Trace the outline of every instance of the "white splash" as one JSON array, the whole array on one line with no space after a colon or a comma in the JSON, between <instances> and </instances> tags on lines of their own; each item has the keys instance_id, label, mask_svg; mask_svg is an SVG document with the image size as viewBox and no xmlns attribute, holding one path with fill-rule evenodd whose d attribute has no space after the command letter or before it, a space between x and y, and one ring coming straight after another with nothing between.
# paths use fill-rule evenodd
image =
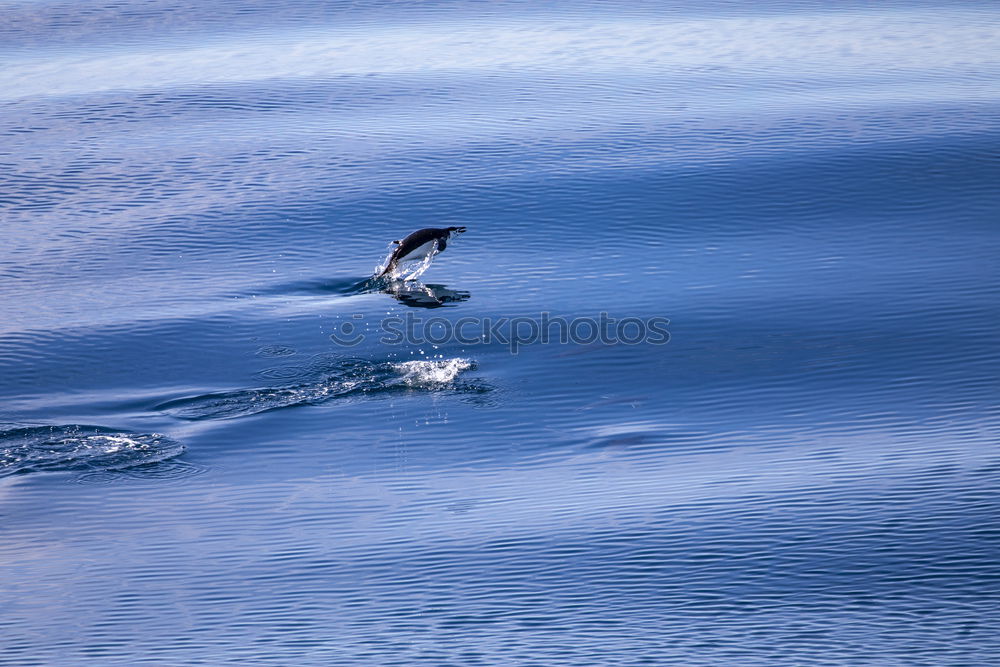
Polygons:
<instances>
[{"instance_id":1,"label":"white splash","mask_svg":"<svg viewBox=\"0 0 1000 667\"><path fill-rule=\"evenodd\" d=\"M474 362L465 358L453 358L451 359L420 360L401 362L393 364L393 368L401 373L403 382L410 386L419 386L449 384L461 373L474 367Z\"/></svg>"},{"instance_id":2,"label":"white splash","mask_svg":"<svg viewBox=\"0 0 1000 667\"><path fill-rule=\"evenodd\" d=\"M90 435L81 439L79 450L93 450L98 453L111 454L124 450L144 450L150 448L148 443L144 443L125 436L105 435ZM159 434L152 434L155 437Z\"/></svg>"},{"instance_id":3,"label":"white splash","mask_svg":"<svg viewBox=\"0 0 1000 667\"><path fill-rule=\"evenodd\" d=\"M395 269L388 274L389 279L395 281L413 281L420 277L430 266L438 251L436 247L424 257L418 261L413 260L400 262ZM376 268L375 276L380 276L389 263L392 255L391 252L384 260L380 266Z\"/></svg>"}]
</instances>

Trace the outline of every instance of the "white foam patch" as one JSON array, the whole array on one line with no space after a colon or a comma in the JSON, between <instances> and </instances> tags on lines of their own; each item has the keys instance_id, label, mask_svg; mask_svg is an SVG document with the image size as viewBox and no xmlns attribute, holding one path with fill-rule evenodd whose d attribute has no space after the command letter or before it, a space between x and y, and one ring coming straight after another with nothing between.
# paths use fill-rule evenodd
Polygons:
<instances>
[{"instance_id":1,"label":"white foam patch","mask_svg":"<svg viewBox=\"0 0 1000 667\"><path fill-rule=\"evenodd\" d=\"M461 373L474 367L474 362L465 358L455 358L451 359L425 360L417 360L397 363L393 364L393 368L400 372L404 383L411 386L420 386L446 384L451 382Z\"/></svg>"},{"instance_id":2,"label":"white foam patch","mask_svg":"<svg viewBox=\"0 0 1000 667\"><path fill-rule=\"evenodd\" d=\"M81 449L91 449L107 454L116 453L124 449L125 450L135 449L136 450L149 449L148 444L138 442L128 437L101 435L93 435L81 439Z\"/></svg>"}]
</instances>

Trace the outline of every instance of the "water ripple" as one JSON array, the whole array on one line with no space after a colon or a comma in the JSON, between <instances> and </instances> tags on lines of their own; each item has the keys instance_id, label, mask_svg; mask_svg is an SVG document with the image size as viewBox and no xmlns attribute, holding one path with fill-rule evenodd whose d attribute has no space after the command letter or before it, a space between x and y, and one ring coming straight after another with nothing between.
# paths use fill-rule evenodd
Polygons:
<instances>
[{"instance_id":1,"label":"water ripple","mask_svg":"<svg viewBox=\"0 0 1000 667\"><path fill-rule=\"evenodd\" d=\"M78 475L74 481L81 484L112 484L127 480L132 481L152 481L158 486L171 483L184 482L190 478L204 474L209 471L207 467L180 460L173 459L138 465L126 469L116 470L100 470L85 472Z\"/></svg>"}]
</instances>

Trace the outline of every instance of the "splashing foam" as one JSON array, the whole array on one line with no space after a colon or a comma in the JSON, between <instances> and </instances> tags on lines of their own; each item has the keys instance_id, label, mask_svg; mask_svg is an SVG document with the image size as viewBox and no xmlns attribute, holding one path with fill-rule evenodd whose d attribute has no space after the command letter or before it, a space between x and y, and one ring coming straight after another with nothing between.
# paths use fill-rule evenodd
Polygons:
<instances>
[{"instance_id":1,"label":"splashing foam","mask_svg":"<svg viewBox=\"0 0 1000 667\"><path fill-rule=\"evenodd\" d=\"M455 358L451 359L429 360L419 360L395 363L393 367L402 374L402 380L406 385L419 387L433 385L450 384L462 372L474 368L474 364L471 360L463 358Z\"/></svg>"},{"instance_id":2,"label":"splashing foam","mask_svg":"<svg viewBox=\"0 0 1000 667\"><path fill-rule=\"evenodd\" d=\"M430 266L439 251L435 248L420 261L404 261L397 265L395 269L384 277L394 281L410 281L418 279ZM382 271L387 267L392 256L391 252L376 269L373 277L381 277Z\"/></svg>"}]
</instances>

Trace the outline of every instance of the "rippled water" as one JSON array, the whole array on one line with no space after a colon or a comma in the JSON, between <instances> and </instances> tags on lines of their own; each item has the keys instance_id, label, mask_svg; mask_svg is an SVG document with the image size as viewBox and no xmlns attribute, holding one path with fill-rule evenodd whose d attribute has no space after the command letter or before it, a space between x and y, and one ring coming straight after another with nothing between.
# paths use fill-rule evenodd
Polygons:
<instances>
[{"instance_id":1,"label":"rippled water","mask_svg":"<svg viewBox=\"0 0 1000 667\"><path fill-rule=\"evenodd\" d=\"M1000 9L990 2L604 2L204 3L176 0L23 1L5 4L0 27L0 664L35 665L988 665L1000 663L998 380L1000 301ZM422 227L469 227L413 281L371 280L392 241ZM586 334L603 317L667 322L668 335L632 341ZM508 340L558 318L579 327L573 340ZM391 335L408 327L421 341Z\"/></svg>"}]
</instances>

